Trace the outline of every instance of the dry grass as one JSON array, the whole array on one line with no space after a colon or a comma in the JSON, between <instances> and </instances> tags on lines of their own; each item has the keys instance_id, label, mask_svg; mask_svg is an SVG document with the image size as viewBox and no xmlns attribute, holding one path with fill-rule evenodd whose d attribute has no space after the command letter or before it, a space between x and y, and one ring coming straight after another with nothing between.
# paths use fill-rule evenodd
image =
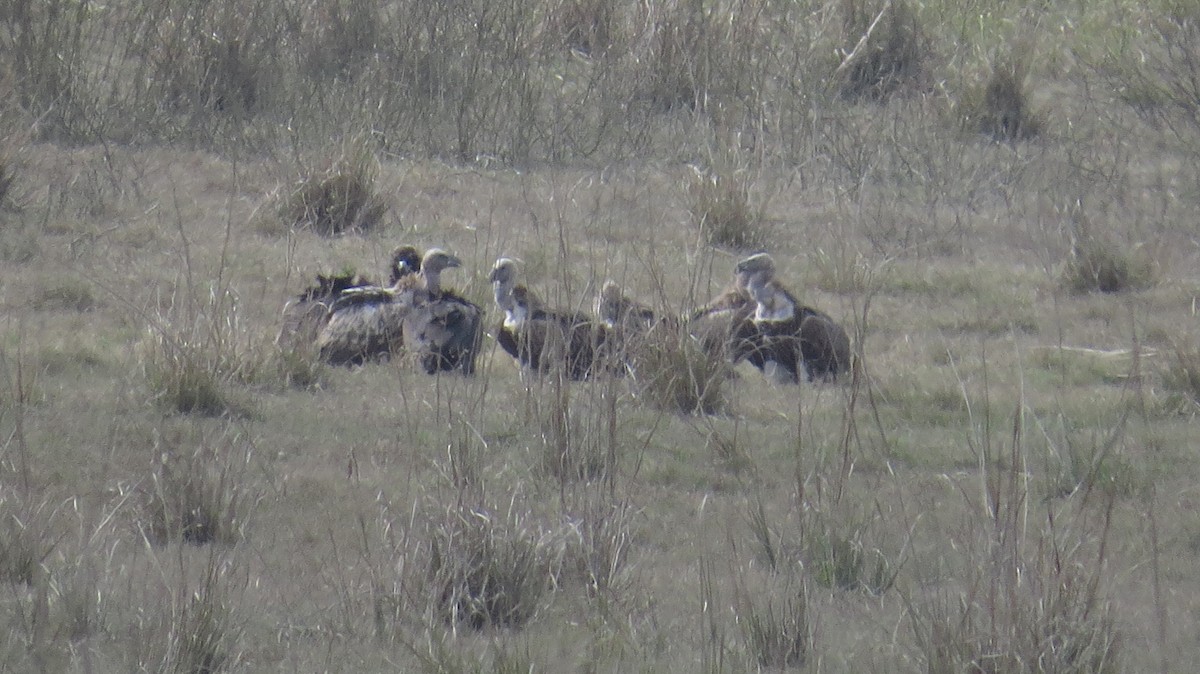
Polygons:
<instances>
[{"instance_id":1,"label":"dry grass","mask_svg":"<svg viewBox=\"0 0 1200 674\"><path fill-rule=\"evenodd\" d=\"M719 2L217 2L130 3L28 2L0 15L0 52L15 56L0 83L20 209L0 212L0 661L11 671L890 671L1180 671L1196 659L1196 427L1196 127L1186 90L1191 19L1158 3L1048 4L1033 11L1017 3ZM676 335L651 336L626 376L577 381L524 377L489 337L475 377L427 376L408 360L337 370L273 347L282 307L318 270L377 269L401 243L452 249L465 263L449 277L497 323L485 277L497 256L520 257L529 282L557 307L586 310L604 278L668 317L683 315L720 293L744 247L768 246L790 288L852 329L859 365L847 383L774 385L748 364L731 366ZM1044 132L1022 143L1029 121L956 124L954 101L972 102L1013 44L1030 44L1025 73L999 77L989 109L1003 113L1018 97ZM693 185L689 165L712 168Z\"/></svg>"},{"instance_id":2,"label":"dry grass","mask_svg":"<svg viewBox=\"0 0 1200 674\"><path fill-rule=\"evenodd\" d=\"M155 317L140 346L142 368L152 396L167 409L181 413L220 416L225 414L250 415L254 407L248 398L237 390L236 385L252 381L258 376L263 364L260 358L263 348L241 323L236 297L230 292L215 291L201 304L182 298L174 299L168 312Z\"/></svg>"},{"instance_id":3,"label":"dry grass","mask_svg":"<svg viewBox=\"0 0 1200 674\"><path fill-rule=\"evenodd\" d=\"M1180 394L1187 403L1189 408L1200 405L1200 348L1189 342L1178 342L1173 345L1173 358L1165 368L1163 379L1164 386L1169 390Z\"/></svg>"},{"instance_id":4,"label":"dry grass","mask_svg":"<svg viewBox=\"0 0 1200 674\"><path fill-rule=\"evenodd\" d=\"M808 613L810 601L803 579L790 570L756 582L750 580L755 574L746 574L747 580L738 584L734 610L745 648L759 667L771 669L799 668L807 664L813 650L813 630Z\"/></svg>"},{"instance_id":5,"label":"dry grass","mask_svg":"<svg viewBox=\"0 0 1200 674\"><path fill-rule=\"evenodd\" d=\"M843 0L841 4L845 45L842 51L843 58L836 71L842 96L848 99L880 101L906 88L913 89L919 86L922 78L926 73L930 47L914 10L905 1L870 2L863 0Z\"/></svg>"},{"instance_id":6,"label":"dry grass","mask_svg":"<svg viewBox=\"0 0 1200 674\"><path fill-rule=\"evenodd\" d=\"M19 185L18 181L19 169L15 160L6 153L0 153L0 212L6 212L11 213L20 211L18 192Z\"/></svg>"},{"instance_id":7,"label":"dry grass","mask_svg":"<svg viewBox=\"0 0 1200 674\"><path fill-rule=\"evenodd\" d=\"M697 172L688 184L689 209L696 227L709 244L743 250L758 246L763 238L761 211L751 205L750 186L744 173Z\"/></svg>"},{"instance_id":8,"label":"dry grass","mask_svg":"<svg viewBox=\"0 0 1200 674\"><path fill-rule=\"evenodd\" d=\"M1149 288L1157 282L1157 275L1153 263L1147 257L1144 250L1135 248L1129 249L1089 234L1085 234L1073 242L1070 255L1063 272L1063 281L1067 288L1076 293L1097 292L1112 293Z\"/></svg>"},{"instance_id":9,"label":"dry grass","mask_svg":"<svg viewBox=\"0 0 1200 674\"><path fill-rule=\"evenodd\" d=\"M653 331L638 346L633 369L638 395L656 409L683 414L719 414L727 409L732 368L721 353L713 353L684 331L670 329L664 325Z\"/></svg>"},{"instance_id":10,"label":"dry grass","mask_svg":"<svg viewBox=\"0 0 1200 674\"><path fill-rule=\"evenodd\" d=\"M1029 139L1041 134L1044 121L1030 108L1027 78L1027 68L1021 60L1012 65L1004 64L995 65L985 85L981 100L972 106L968 105L967 119L974 124L979 132L997 141L1011 142Z\"/></svg>"},{"instance_id":11,"label":"dry grass","mask_svg":"<svg viewBox=\"0 0 1200 674\"><path fill-rule=\"evenodd\" d=\"M278 231L278 225L282 225L282 231L312 231L326 237L357 232L365 232L379 226L390 204L378 192L376 186L378 164L369 151L360 148L337 160L329 170L308 175L278 197L276 210L279 219L277 224L264 215L258 228L265 233Z\"/></svg>"},{"instance_id":12,"label":"dry grass","mask_svg":"<svg viewBox=\"0 0 1200 674\"><path fill-rule=\"evenodd\" d=\"M541 533L519 513L498 513L478 508L452 508L432 521L429 536L430 556L428 570L428 584L438 612L451 625L462 624L476 630L495 627L519 627L533 617L548 589L551 560L541 540Z\"/></svg>"},{"instance_id":13,"label":"dry grass","mask_svg":"<svg viewBox=\"0 0 1200 674\"><path fill-rule=\"evenodd\" d=\"M12 492L0 499L0 579L8 583L33 585L43 563L51 553L54 545L52 530L49 526L50 509L44 503L36 506L23 502Z\"/></svg>"},{"instance_id":14,"label":"dry grass","mask_svg":"<svg viewBox=\"0 0 1200 674\"><path fill-rule=\"evenodd\" d=\"M241 474L245 467L237 465L232 454L238 449L232 446L202 447L190 452L185 448L163 448L159 464L148 480L144 489L143 510L139 527L148 540L159 545L175 542L183 542L194 545L219 544L230 545L242 539L255 502L254 495L249 493Z\"/></svg>"}]
</instances>

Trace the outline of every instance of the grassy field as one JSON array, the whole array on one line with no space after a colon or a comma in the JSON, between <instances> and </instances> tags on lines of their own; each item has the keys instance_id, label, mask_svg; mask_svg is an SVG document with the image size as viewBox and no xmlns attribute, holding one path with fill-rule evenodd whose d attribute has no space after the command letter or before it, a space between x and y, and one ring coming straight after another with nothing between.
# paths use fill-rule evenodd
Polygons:
<instances>
[{"instance_id":1,"label":"grassy field","mask_svg":"<svg viewBox=\"0 0 1200 674\"><path fill-rule=\"evenodd\" d=\"M1200 657L1200 576L1200 316L1200 6L1186 2L876 2L864 0L505 1L195 0L16 0L0 23L0 157L0 671L341 672L1181 672ZM331 368L274 346L284 303L320 274L353 269L380 279L393 246L445 247L465 261L444 278L499 320L486 275L497 256L520 258L526 282L554 304L587 310L605 278L664 313L700 306L729 283L738 258L766 249L789 288L851 331L858 369L836 384L773 385L748 364L713 382L714 415L665 406L655 386L684 371L669 357L635 379L526 379L489 336L477 377L427 377L409 359L354 369Z\"/></svg>"}]
</instances>

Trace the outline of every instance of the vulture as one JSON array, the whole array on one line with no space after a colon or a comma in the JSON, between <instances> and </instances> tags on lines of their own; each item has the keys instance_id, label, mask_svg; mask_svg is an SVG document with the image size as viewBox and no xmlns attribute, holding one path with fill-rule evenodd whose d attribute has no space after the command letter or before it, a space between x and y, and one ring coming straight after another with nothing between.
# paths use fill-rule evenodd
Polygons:
<instances>
[{"instance_id":1,"label":"vulture","mask_svg":"<svg viewBox=\"0 0 1200 674\"><path fill-rule=\"evenodd\" d=\"M321 359L336 365L354 365L388 358L399 351L407 339L411 349L417 353L426 371L432 374L439 371L459 369L467 373L473 373L481 324L479 308L456 294L441 288L440 275L445 269L462 266L459 259L440 249L434 248L427 251L412 268L420 271L394 275L392 285L352 287L342 291L333 302L328 319L317 338Z\"/></svg>"},{"instance_id":2,"label":"vulture","mask_svg":"<svg viewBox=\"0 0 1200 674\"><path fill-rule=\"evenodd\" d=\"M627 370L633 371L637 361L646 354L647 349L664 347L678 342L680 323L676 317L658 315L652 308L625 295L619 285L610 280L604 283L596 298L595 311L597 317L608 332L608 341L614 356L621 356Z\"/></svg>"},{"instance_id":3,"label":"vulture","mask_svg":"<svg viewBox=\"0 0 1200 674\"><path fill-rule=\"evenodd\" d=\"M746 360L761 369L765 363L760 356L760 339L758 327L754 322L755 303L746 286L747 276L735 271L735 283L704 306L692 312L687 321L689 332L708 353L725 358L734 363Z\"/></svg>"},{"instance_id":4,"label":"vulture","mask_svg":"<svg viewBox=\"0 0 1200 674\"><path fill-rule=\"evenodd\" d=\"M754 302L753 324L757 329L755 357L764 373L778 381L797 382L802 365L809 381L833 381L850 366L850 343L846 332L827 314L799 303L794 296L775 279L775 265L769 254L760 253L738 262L736 273Z\"/></svg>"},{"instance_id":5,"label":"vulture","mask_svg":"<svg viewBox=\"0 0 1200 674\"><path fill-rule=\"evenodd\" d=\"M431 249L424 257L417 280L408 284L414 288L414 306L405 316L403 330L417 352L423 369L429 374L457 370L466 375L474 375L477 356L482 342L483 330L481 308L455 292L442 288L440 280L440 271L461 266L461 260L439 249Z\"/></svg>"},{"instance_id":6,"label":"vulture","mask_svg":"<svg viewBox=\"0 0 1200 674\"><path fill-rule=\"evenodd\" d=\"M497 335L499 345L523 367L538 373L545 373L556 367L562 367L571 379L581 380L605 370L617 370L614 363L608 362L608 329L580 313L549 310L537 295L523 285L517 283L517 270L515 260L500 257L495 264L489 278L493 286L495 303L506 314Z\"/></svg>"},{"instance_id":7,"label":"vulture","mask_svg":"<svg viewBox=\"0 0 1200 674\"><path fill-rule=\"evenodd\" d=\"M660 322L653 309L624 295L621 287L611 280L606 280L597 296L595 304L595 314L608 328L635 334L644 334Z\"/></svg>"},{"instance_id":8,"label":"vulture","mask_svg":"<svg viewBox=\"0 0 1200 674\"><path fill-rule=\"evenodd\" d=\"M281 329L276 341L279 346L293 350L313 347L330 319L334 303L344 291L375 286L373 282L357 274L346 273L335 275L317 275L317 283L285 304ZM420 253L413 246L401 246L394 250L390 259L389 282L394 285L401 278L419 271L421 262Z\"/></svg>"}]
</instances>

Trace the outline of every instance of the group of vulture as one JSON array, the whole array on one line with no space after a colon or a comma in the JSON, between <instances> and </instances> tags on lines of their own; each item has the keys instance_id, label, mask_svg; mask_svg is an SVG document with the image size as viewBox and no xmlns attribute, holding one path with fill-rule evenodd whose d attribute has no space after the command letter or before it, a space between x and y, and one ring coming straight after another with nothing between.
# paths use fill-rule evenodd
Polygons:
<instances>
[{"instance_id":1,"label":"group of vulture","mask_svg":"<svg viewBox=\"0 0 1200 674\"><path fill-rule=\"evenodd\" d=\"M635 371L636 349L663 342L645 339L656 331L692 340L731 362L748 361L776 382L799 382L802 374L810 381L833 381L850 367L850 343L847 333L827 314L804 305L776 279L772 256L761 252L741 260L735 267L733 285L706 305L682 317L664 316L625 295L617 284L607 281L596 297L594 317L578 311L553 309L520 281L517 260L498 258L489 275L496 305L505 316L495 331L496 342L527 371L543 373L559 370L576 381L606 374L619 376ZM355 274L317 276L317 283L287 303L279 339L281 347L315 349L322 361L334 365L361 365L406 353L414 355L428 374L451 371L473 375L485 333L482 308L442 284L441 272L462 266L460 258L435 247L422 254L414 246L401 246L392 253L388 285L374 284Z\"/></svg>"}]
</instances>

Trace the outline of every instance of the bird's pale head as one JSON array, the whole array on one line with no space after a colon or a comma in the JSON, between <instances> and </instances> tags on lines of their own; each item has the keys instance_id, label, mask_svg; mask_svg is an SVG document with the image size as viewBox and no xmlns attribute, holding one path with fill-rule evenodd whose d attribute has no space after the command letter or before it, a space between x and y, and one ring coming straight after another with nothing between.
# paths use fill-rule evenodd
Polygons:
<instances>
[{"instance_id":1,"label":"bird's pale head","mask_svg":"<svg viewBox=\"0 0 1200 674\"><path fill-rule=\"evenodd\" d=\"M597 296L595 310L596 315L603 321L611 325L619 320L620 316L621 303L624 298L620 285L608 279L603 285Z\"/></svg>"},{"instance_id":2,"label":"bird's pale head","mask_svg":"<svg viewBox=\"0 0 1200 674\"><path fill-rule=\"evenodd\" d=\"M462 266L461 260L457 257L439 248L431 248L425 254L421 262L421 270L425 272L439 272L449 268L457 268Z\"/></svg>"},{"instance_id":3,"label":"bird's pale head","mask_svg":"<svg viewBox=\"0 0 1200 674\"><path fill-rule=\"evenodd\" d=\"M516 261L510 258L501 257L496 261L489 275L489 283L500 285L512 285L515 281L517 277L517 268Z\"/></svg>"},{"instance_id":4,"label":"bird's pale head","mask_svg":"<svg viewBox=\"0 0 1200 674\"><path fill-rule=\"evenodd\" d=\"M734 271L736 282L739 288L748 289L751 282L756 279L765 282L773 277L775 270L775 265L772 257L766 253L759 253L741 260L736 266Z\"/></svg>"}]
</instances>

